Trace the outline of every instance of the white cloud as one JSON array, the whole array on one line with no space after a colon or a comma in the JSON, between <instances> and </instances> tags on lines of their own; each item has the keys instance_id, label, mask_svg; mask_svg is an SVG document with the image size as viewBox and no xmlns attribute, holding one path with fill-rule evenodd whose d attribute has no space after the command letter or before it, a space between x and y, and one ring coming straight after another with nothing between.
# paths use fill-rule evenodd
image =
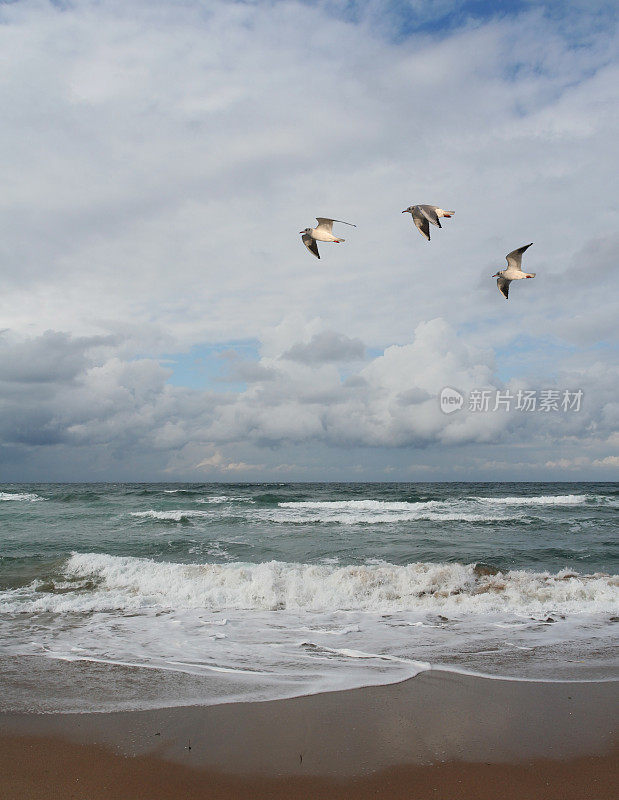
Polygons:
<instances>
[{"instance_id":1,"label":"white cloud","mask_svg":"<svg viewBox=\"0 0 619 800\"><path fill-rule=\"evenodd\" d=\"M619 456L608 456L602 459L595 459L592 464L596 467L619 467Z\"/></svg>"},{"instance_id":2,"label":"white cloud","mask_svg":"<svg viewBox=\"0 0 619 800\"><path fill-rule=\"evenodd\" d=\"M540 280L514 296L511 320L549 306L556 291L547 279L590 240L612 232L615 201L606 177L613 158L617 72L607 59L614 40L608 30L576 50L538 12L459 30L439 41L426 36L396 45L375 36L367 25L334 19L323 5L131 2L105 1L64 8L26 1L3 7L0 43L6 69L0 90L3 107L12 110L1 142L8 164L2 199L4 261L8 278L1 309L5 324L18 330L68 329L81 334L131 321L165 328L180 343L256 335L260 327L277 325L283 310L297 309L307 318L318 308L331 325L367 342L407 341L411 319L448 316L460 324L474 307L485 319L505 314L490 276L506 252L523 241L537 241L528 255ZM352 217L360 225L341 249L325 246L324 262L314 263L301 245L296 231L323 213ZM455 207L455 222L428 246L399 212L416 198ZM558 315L569 319L575 298Z\"/></svg>"},{"instance_id":3,"label":"white cloud","mask_svg":"<svg viewBox=\"0 0 619 800\"><path fill-rule=\"evenodd\" d=\"M250 464L243 462L233 462L226 459L219 451L215 451L212 455L201 460L195 467L196 470L223 472L246 472L256 470L264 469L265 464Z\"/></svg>"},{"instance_id":4,"label":"white cloud","mask_svg":"<svg viewBox=\"0 0 619 800\"><path fill-rule=\"evenodd\" d=\"M460 28L400 37L401 12L391 3L358 4L355 19L350 4L106 1L58 5L35 0L0 5L0 102L6 112L0 140L5 165L0 203L0 261L2 269L0 360L1 439L7 463L49 466L52 449L80 469L86 451L96 471L125 457L136 475L158 452L157 469L190 468L219 452L218 469L299 464L296 448L328 448L328 463L353 471L355 458L343 465L348 448L479 448L533 440L549 453L520 463L559 463L555 446L592 448L586 457L607 464L609 441L619 417L607 345L615 336L616 197L608 177L616 169L617 97L616 29L603 3L561 21L542 8L481 23L466 22L466 3L412 4L416 24L451 10L464 10ZM533 419L440 414L435 396L442 386L500 386L503 366L522 351L515 381L547 378L548 384L585 387L584 413L545 426ZM260 339L259 362L230 359L230 379L248 383L243 392L198 392L171 386L160 357L206 342L223 342ZM358 223L342 246L325 245L320 263L307 254L297 234L320 213ZM505 304L491 278L509 250L533 239L525 263L538 277L515 287ZM456 217L426 243L400 211L412 202L433 202L456 209ZM362 363L365 349L383 354Z\"/></svg>"},{"instance_id":5,"label":"white cloud","mask_svg":"<svg viewBox=\"0 0 619 800\"><path fill-rule=\"evenodd\" d=\"M168 384L170 372L153 359L122 359L97 346L99 341L47 334L30 341L0 342L0 364L14 363L16 354L44 352L50 345L57 364L71 363L72 368L50 380L47 369L27 375L7 373L0 384L3 407L0 441L7 475L32 448L45 464L54 452L68 470L86 453L91 453L91 463L112 471L118 463L130 471L148 463L151 474L188 476L237 474L246 478L265 472L303 475L309 462L284 456L303 447L310 464L326 447L334 466L343 454L364 451L378 453L374 471L457 474L463 448L494 447L506 455L526 447L543 451L557 447L571 455L545 460L546 468L611 467L615 464L609 455L619 410L613 389L618 377L598 363L563 377L570 389L583 388L582 409L570 413L474 412L465 407L455 415L441 412L438 399L443 386L456 386L465 393L478 388L506 388L496 374L493 353L470 343L442 319L419 324L410 344L392 346L344 377L337 362L312 361L304 363L280 356L274 343L291 348L278 329L265 332L266 352L254 366L254 380L242 391L222 393L187 389ZM295 326L300 341L322 341L319 319L302 325L286 319L280 327L290 332ZM431 454L417 463L381 464L400 450L409 454L421 449Z\"/></svg>"}]
</instances>

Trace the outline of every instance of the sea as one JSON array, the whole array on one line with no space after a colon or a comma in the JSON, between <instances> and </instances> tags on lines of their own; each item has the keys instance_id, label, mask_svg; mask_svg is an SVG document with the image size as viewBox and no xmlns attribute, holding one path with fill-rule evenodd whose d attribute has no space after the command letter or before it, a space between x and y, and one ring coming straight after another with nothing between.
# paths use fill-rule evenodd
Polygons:
<instances>
[{"instance_id":1,"label":"sea","mask_svg":"<svg viewBox=\"0 0 619 800\"><path fill-rule=\"evenodd\" d=\"M619 571L617 567L618 483L240 483L0 484L0 711L103 711L273 699L362 686L397 682L433 667L486 675L500 679L598 681L616 678L616 632L619 619Z\"/></svg>"}]
</instances>

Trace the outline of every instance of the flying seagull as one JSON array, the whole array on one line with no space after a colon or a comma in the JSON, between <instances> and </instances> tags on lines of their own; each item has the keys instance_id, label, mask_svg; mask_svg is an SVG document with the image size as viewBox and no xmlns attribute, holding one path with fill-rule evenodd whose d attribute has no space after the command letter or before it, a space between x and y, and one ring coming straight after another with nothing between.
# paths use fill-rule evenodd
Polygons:
<instances>
[{"instance_id":1,"label":"flying seagull","mask_svg":"<svg viewBox=\"0 0 619 800\"><path fill-rule=\"evenodd\" d=\"M522 255L533 243L531 243L511 251L506 257L508 268L500 271L491 277L497 277L497 285L499 290L504 297L508 300L509 286L512 280L518 280L528 278L534 278L537 273L527 273L522 271L521 267Z\"/></svg>"},{"instance_id":2,"label":"flying seagull","mask_svg":"<svg viewBox=\"0 0 619 800\"><path fill-rule=\"evenodd\" d=\"M430 242L430 235L429 222L441 229L440 218L443 217L449 218L456 213L453 211L446 211L438 207L430 205L411 205L401 213L411 213L414 224L425 238Z\"/></svg>"},{"instance_id":3,"label":"flying seagull","mask_svg":"<svg viewBox=\"0 0 619 800\"><path fill-rule=\"evenodd\" d=\"M304 244L313 255L320 259L320 257L317 245L317 241L339 243L346 241L342 238L335 237L332 232L332 227L334 222L338 222L356 227L356 225L338 220L327 218L317 217L318 225L314 228L307 228L300 232L302 235L302 240Z\"/></svg>"}]
</instances>

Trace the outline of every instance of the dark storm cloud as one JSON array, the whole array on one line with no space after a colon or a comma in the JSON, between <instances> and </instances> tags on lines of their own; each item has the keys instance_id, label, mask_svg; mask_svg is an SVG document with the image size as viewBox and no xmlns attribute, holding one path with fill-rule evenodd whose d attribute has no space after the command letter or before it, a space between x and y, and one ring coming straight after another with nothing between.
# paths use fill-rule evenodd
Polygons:
<instances>
[{"instance_id":1,"label":"dark storm cloud","mask_svg":"<svg viewBox=\"0 0 619 800\"><path fill-rule=\"evenodd\" d=\"M7 331L0 335L0 381L28 383L62 383L74 378L83 371L88 361L88 352L96 348L111 347L119 344L119 339L114 336L73 337L65 332L46 331L40 336L29 340L10 343Z\"/></svg>"}]
</instances>

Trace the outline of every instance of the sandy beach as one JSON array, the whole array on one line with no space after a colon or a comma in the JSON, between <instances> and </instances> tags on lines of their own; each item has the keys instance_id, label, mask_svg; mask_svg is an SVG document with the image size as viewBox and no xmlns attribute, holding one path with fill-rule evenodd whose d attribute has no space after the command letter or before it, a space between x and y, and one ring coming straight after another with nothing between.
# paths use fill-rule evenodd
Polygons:
<instances>
[{"instance_id":1,"label":"sandy beach","mask_svg":"<svg viewBox=\"0 0 619 800\"><path fill-rule=\"evenodd\" d=\"M169 708L146 711L87 714L5 714L0 717L0 794L13 800L59 798L321 798L477 798L615 798L619 784L616 734L617 682L543 682L490 679L433 669L398 684L333 692L278 701Z\"/></svg>"}]
</instances>

